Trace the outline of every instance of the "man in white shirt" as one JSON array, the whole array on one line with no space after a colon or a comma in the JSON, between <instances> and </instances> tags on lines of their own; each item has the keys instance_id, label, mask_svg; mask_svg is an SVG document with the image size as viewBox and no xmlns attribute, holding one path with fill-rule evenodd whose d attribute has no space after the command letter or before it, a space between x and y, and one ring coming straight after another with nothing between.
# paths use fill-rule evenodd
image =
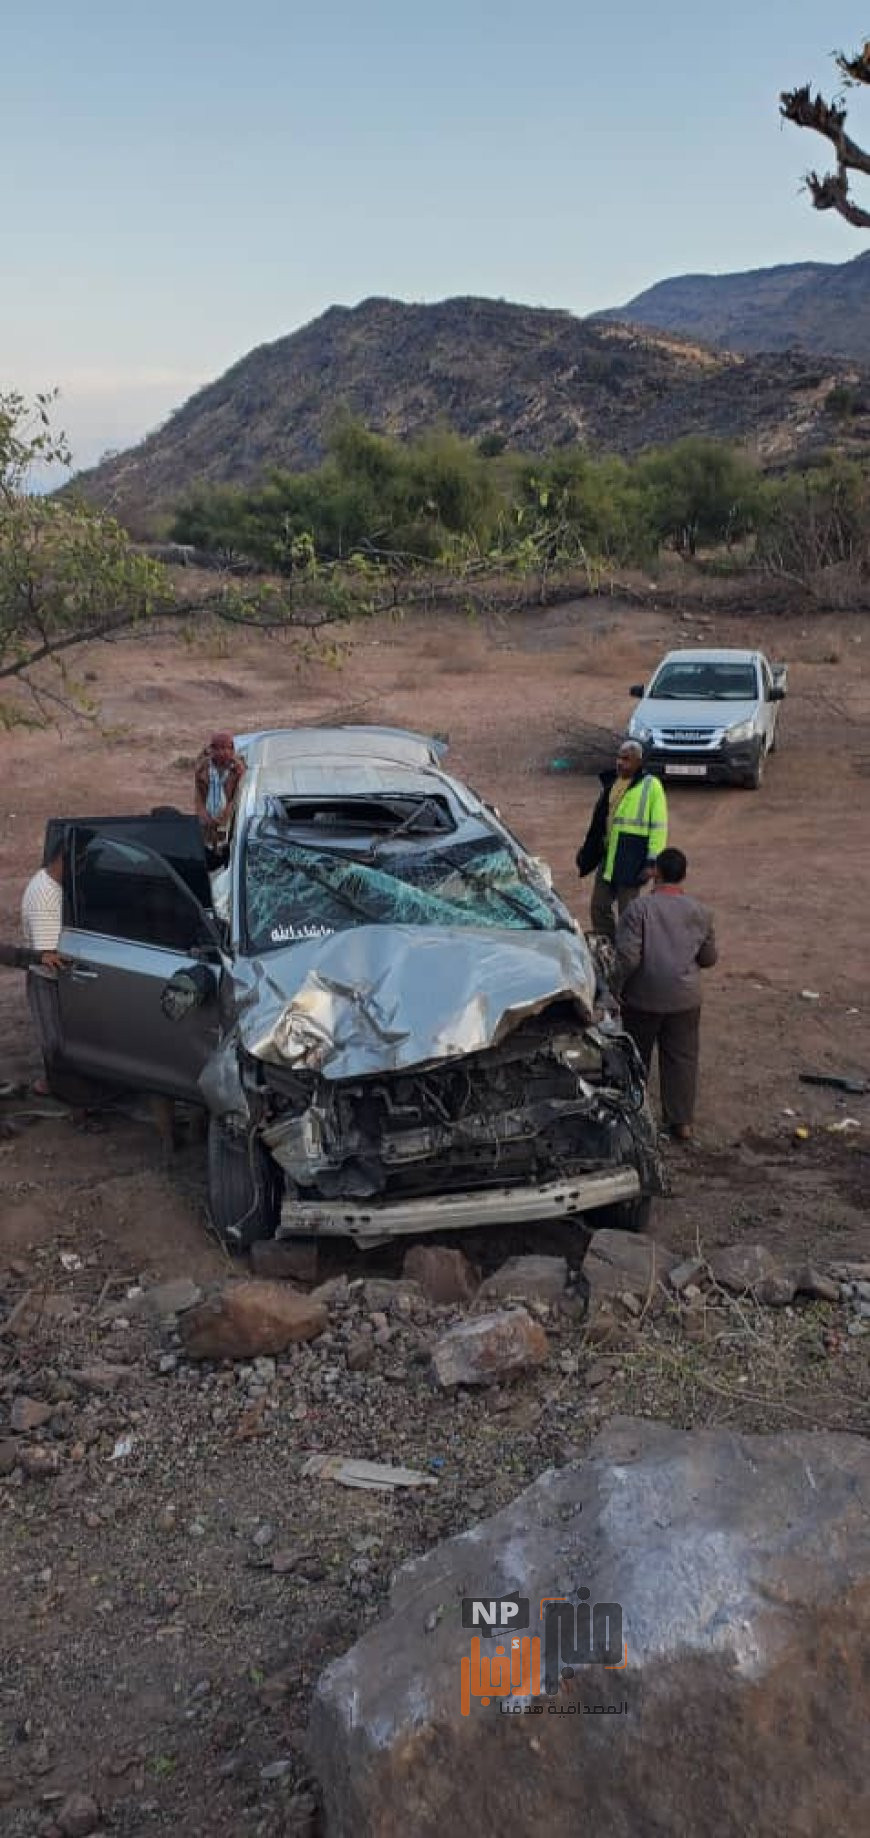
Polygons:
<instances>
[{"instance_id":1,"label":"man in white shirt","mask_svg":"<svg viewBox=\"0 0 870 1838\"><path fill-rule=\"evenodd\" d=\"M49 1095L51 1062L59 1050L61 1039L58 1004L57 973L65 962L58 950L63 920L63 845L58 844L49 860L31 879L24 892L21 907L21 924L27 949L40 952L40 963L27 973L27 992L31 1013L40 1042L45 1068L45 1077L35 1082L34 1091L39 1095Z\"/></svg>"}]
</instances>

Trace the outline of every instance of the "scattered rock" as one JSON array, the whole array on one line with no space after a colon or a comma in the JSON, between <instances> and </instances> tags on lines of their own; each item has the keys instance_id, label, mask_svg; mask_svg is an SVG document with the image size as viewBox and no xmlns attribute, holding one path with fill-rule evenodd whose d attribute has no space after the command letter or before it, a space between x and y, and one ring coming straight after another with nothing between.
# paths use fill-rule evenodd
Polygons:
<instances>
[{"instance_id":1,"label":"scattered rock","mask_svg":"<svg viewBox=\"0 0 870 1838\"><path fill-rule=\"evenodd\" d=\"M568 1268L566 1259L558 1256L528 1255L510 1258L495 1272L484 1280L478 1293L478 1301L503 1301L514 1299L529 1303L555 1301L563 1294L567 1284Z\"/></svg>"},{"instance_id":2,"label":"scattered rock","mask_svg":"<svg viewBox=\"0 0 870 1838\"><path fill-rule=\"evenodd\" d=\"M643 1311L643 1305L638 1296L629 1290L625 1290L619 1297L619 1302L629 1315L635 1318L639 1317Z\"/></svg>"},{"instance_id":3,"label":"scattered rock","mask_svg":"<svg viewBox=\"0 0 870 1838\"><path fill-rule=\"evenodd\" d=\"M346 1302L350 1293L350 1285L347 1275L343 1273L338 1276L328 1279L310 1292L310 1300L317 1303L321 1303L328 1308Z\"/></svg>"},{"instance_id":4,"label":"scattered rock","mask_svg":"<svg viewBox=\"0 0 870 1838\"><path fill-rule=\"evenodd\" d=\"M317 1283L319 1253L317 1243L307 1240L277 1239L257 1240L251 1248L250 1258L252 1270L256 1276L270 1280L293 1281L309 1285Z\"/></svg>"},{"instance_id":5,"label":"scattered rock","mask_svg":"<svg viewBox=\"0 0 870 1838\"><path fill-rule=\"evenodd\" d=\"M754 1292L759 1302L768 1307L786 1307L794 1300L796 1285L794 1277L786 1272L780 1272L764 1278Z\"/></svg>"},{"instance_id":6,"label":"scattered rock","mask_svg":"<svg viewBox=\"0 0 870 1838\"><path fill-rule=\"evenodd\" d=\"M795 1273L795 1285L796 1293L809 1296L814 1299L837 1303L839 1299L839 1285L835 1280L820 1273L814 1266L808 1264L799 1268Z\"/></svg>"},{"instance_id":7,"label":"scattered rock","mask_svg":"<svg viewBox=\"0 0 870 1838\"><path fill-rule=\"evenodd\" d=\"M668 1280L670 1287L678 1294L682 1293L689 1285L693 1285L706 1266L701 1257L693 1257L680 1263L670 1270Z\"/></svg>"},{"instance_id":8,"label":"scattered rock","mask_svg":"<svg viewBox=\"0 0 870 1838\"><path fill-rule=\"evenodd\" d=\"M163 1322L169 1322L201 1303L203 1291L191 1278L180 1277L150 1286L144 1290L141 1300L142 1308L153 1317Z\"/></svg>"},{"instance_id":9,"label":"scattered rock","mask_svg":"<svg viewBox=\"0 0 870 1838\"><path fill-rule=\"evenodd\" d=\"M0 1476L5 1476L13 1472L20 1463L22 1450L22 1444L11 1438L0 1439Z\"/></svg>"},{"instance_id":10,"label":"scattered rock","mask_svg":"<svg viewBox=\"0 0 870 1838\"><path fill-rule=\"evenodd\" d=\"M843 1262L832 1265L832 1275L840 1281L853 1281L870 1280L870 1262Z\"/></svg>"},{"instance_id":11,"label":"scattered rock","mask_svg":"<svg viewBox=\"0 0 870 1838\"><path fill-rule=\"evenodd\" d=\"M131 1380L135 1375L133 1368L126 1365L104 1362L97 1362L85 1368L70 1370L69 1379L77 1386L89 1392L109 1394Z\"/></svg>"},{"instance_id":12,"label":"scattered rock","mask_svg":"<svg viewBox=\"0 0 870 1838\"><path fill-rule=\"evenodd\" d=\"M348 1344L346 1352L346 1363L348 1370L353 1372L365 1370L374 1362L374 1340L372 1335L360 1335L351 1340Z\"/></svg>"},{"instance_id":13,"label":"scattered rock","mask_svg":"<svg viewBox=\"0 0 870 1838\"><path fill-rule=\"evenodd\" d=\"M672 1252L652 1239L616 1229L605 1228L595 1233L583 1264L583 1273L589 1284L593 1297L608 1296L617 1297L628 1291L644 1299L679 1261Z\"/></svg>"},{"instance_id":14,"label":"scattered rock","mask_svg":"<svg viewBox=\"0 0 870 1838\"><path fill-rule=\"evenodd\" d=\"M298 1294L281 1283L253 1279L229 1284L220 1294L185 1313L180 1319L180 1334L188 1357L196 1359L241 1359L280 1353L293 1343L315 1338L327 1328L328 1310L310 1296Z\"/></svg>"},{"instance_id":15,"label":"scattered rock","mask_svg":"<svg viewBox=\"0 0 870 1838\"><path fill-rule=\"evenodd\" d=\"M56 1446L48 1444L22 1444L18 1458L18 1463L28 1478L37 1479L51 1478L59 1473L61 1464L60 1453Z\"/></svg>"},{"instance_id":16,"label":"scattered rock","mask_svg":"<svg viewBox=\"0 0 870 1838\"><path fill-rule=\"evenodd\" d=\"M31 1290L25 1293L17 1302L0 1328L0 1333L17 1338L24 1339L36 1332L44 1321L73 1321L78 1317L80 1310L72 1296Z\"/></svg>"},{"instance_id":17,"label":"scattered rock","mask_svg":"<svg viewBox=\"0 0 870 1838\"><path fill-rule=\"evenodd\" d=\"M715 1282L731 1293L744 1294L756 1292L766 1280L783 1274L781 1266L765 1246L757 1244L747 1244L724 1247L711 1252L708 1261L709 1269Z\"/></svg>"},{"instance_id":18,"label":"scattered rock","mask_svg":"<svg viewBox=\"0 0 870 1838\"><path fill-rule=\"evenodd\" d=\"M779 1838L783 1832L842 1833L864 1829L870 1820L866 1764L870 1685L864 1661L870 1636L870 1447L862 1437L808 1432L746 1437L726 1430L682 1432L662 1424L621 1420L610 1425L583 1460L547 1473L496 1516L404 1565L394 1582L389 1612L319 1678L308 1729L310 1759L323 1788L327 1838L406 1838L410 1806L415 1838L468 1829L488 1838L503 1832L506 1806L517 1831L613 1830L616 1805L620 1838L675 1831ZM463 1717L458 1679L472 1639L456 1609L428 1625L438 1603L519 1594L531 1601L531 1634L541 1597L570 1595L582 1585L595 1601L621 1601L628 1667L618 1672L582 1665L538 1699L539 1708L617 1709L617 1717L583 1716L582 1739L569 1739L561 1716L509 1718L476 1701Z\"/></svg>"},{"instance_id":19,"label":"scattered rock","mask_svg":"<svg viewBox=\"0 0 870 1838\"><path fill-rule=\"evenodd\" d=\"M478 1287L478 1279L473 1266L460 1249L436 1245L417 1245L408 1250L404 1258L403 1271L405 1277L420 1287L428 1300L438 1306L443 1306L469 1303L473 1300Z\"/></svg>"},{"instance_id":20,"label":"scattered rock","mask_svg":"<svg viewBox=\"0 0 870 1838\"><path fill-rule=\"evenodd\" d=\"M73 1791L67 1795L54 1816L56 1824L64 1838L88 1838L96 1829L100 1821L100 1811L95 1801L88 1794Z\"/></svg>"},{"instance_id":21,"label":"scattered rock","mask_svg":"<svg viewBox=\"0 0 870 1838\"><path fill-rule=\"evenodd\" d=\"M523 1308L479 1316L460 1323L446 1332L438 1341L432 1353L432 1363L438 1383L444 1388L460 1385L482 1385L505 1380L529 1368L542 1365L547 1360L549 1345L545 1331Z\"/></svg>"},{"instance_id":22,"label":"scattered rock","mask_svg":"<svg viewBox=\"0 0 870 1838\"><path fill-rule=\"evenodd\" d=\"M41 1427L48 1422L52 1415L53 1406L37 1400L23 1394L19 1394L13 1399L10 1416L10 1424L13 1431L18 1434L29 1433Z\"/></svg>"},{"instance_id":23,"label":"scattered rock","mask_svg":"<svg viewBox=\"0 0 870 1838\"><path fill-rule=\"evenodd\" d=\"M304 1561L304 1554L295 1549L284 1549L273 1553L270 1560L270 1567L275 1574L290 1574L297 1570Z\"/></svg>"},{"instance_id":24,"label":"scattered rock","mask_svg":"<svg viewBox=\"0 0 870 1838\"><path fill-rule=\"evenodd\" d=\"M260 1768L260 1780L265 1784L276 1782L285 1778L291 1771L294 1765L292 1757L282 1757Z\"/></svg>"},{"instance_id":25,"label":"scattered rock","mask_svg":"<svg viewBox=\"0 0 870 1838\"><path fill-rule=\"evenodd\" d=\"M418 1282L403 1277L399 1279L368 1278L363 1285L363 1298L366 1308L371 1312L405 1315L409 1312L409 1304L425 1305L425 1297L422 1287Z\"/></svg>"},{"instance_id":26,"label":"scattered rock","mask_svg":"<svg viewBox=\"0 0 870 1838\"><path fill-rule=\"evenodd\" d=\"M270 1545L274 1539L274 1529L270 1523L264 1523L257 1527L253 1535L252 1540L253 1545L258 1549L264 1549Z\"/></svg>"}]
</instances>

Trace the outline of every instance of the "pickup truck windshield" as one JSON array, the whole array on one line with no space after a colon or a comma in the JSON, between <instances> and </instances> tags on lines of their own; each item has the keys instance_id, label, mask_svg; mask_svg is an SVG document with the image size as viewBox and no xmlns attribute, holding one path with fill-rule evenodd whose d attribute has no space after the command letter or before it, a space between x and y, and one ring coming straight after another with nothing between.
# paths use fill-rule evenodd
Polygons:
<instances>
[{"instance_id":1,"label":"pickup truck windshield","mask_svg":"<svg viewBox=\"0 0 870 1838\"><path fill-rule=\"evenodd\" d=\"M271 826L249 837L245 857L245 912L248 949L255 954L360 925L389 924L544 930L568 929L570 918L560 902L532 880L502 843L481 840L444 849L420 848L380 854L374 862L289 839Z\"/></svg>"},{"instance_id":2,"label":"pickup truck windshield","mask_svg":"<svg viewBox=\"0 0 870 1838\"><path fill-rule=\"evenodd\" d=\"M758 698L758 686L755 666L750 663L741 664L719 663L698 659L690 661L665 663L648 689L648 698L661 700L722 701L752 701Z\"/></svg>"}]
</instances>

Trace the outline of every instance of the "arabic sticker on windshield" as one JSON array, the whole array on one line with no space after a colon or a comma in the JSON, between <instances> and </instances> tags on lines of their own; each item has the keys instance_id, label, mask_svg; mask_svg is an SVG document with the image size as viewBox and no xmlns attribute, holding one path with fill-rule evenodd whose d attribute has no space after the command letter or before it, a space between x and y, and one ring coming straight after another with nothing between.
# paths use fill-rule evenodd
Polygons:
<instances>
[{"instance_id":1,"label":"arabic sticker on windshield","mask_svg":"<svg viewBox=\"0 0 870 1838\"><path fill-rule=\"evenodd\" d=\"M275 944L297 942L313 939L321 939L334 935L334 928L321 924L305 924L300 926L290 926L280 925L275 927L271 930L270 937L271 942Z\"/></svg>"}]
</instances>

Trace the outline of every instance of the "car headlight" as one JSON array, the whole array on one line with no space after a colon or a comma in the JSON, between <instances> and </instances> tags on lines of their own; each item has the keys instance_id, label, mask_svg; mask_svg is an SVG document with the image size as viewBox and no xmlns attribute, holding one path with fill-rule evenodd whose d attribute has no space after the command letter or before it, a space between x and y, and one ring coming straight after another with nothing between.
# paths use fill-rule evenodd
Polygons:
<instances>
[{"instance_id":1,"label":"car headlight","mask_svg":"<svg viewBox=\"0 0 870 1838\"><path fill-rule=\"evenodd\" d=\"M652 739L652 729L644 723L640 723L632 720L629 725L629 731L632 737L645 744Z\"/></svg>"},{"instance_id":2,"label":"car headlight","mask_svg":"<svg viewBox=\"0 0 870 1838\"><path fill-rule=\"evenodd\" d=\"M731 742L740 742L749 740L753 738L753 722L750 718L726 729L726 737Z\"/></svg>"}]
</instances>

